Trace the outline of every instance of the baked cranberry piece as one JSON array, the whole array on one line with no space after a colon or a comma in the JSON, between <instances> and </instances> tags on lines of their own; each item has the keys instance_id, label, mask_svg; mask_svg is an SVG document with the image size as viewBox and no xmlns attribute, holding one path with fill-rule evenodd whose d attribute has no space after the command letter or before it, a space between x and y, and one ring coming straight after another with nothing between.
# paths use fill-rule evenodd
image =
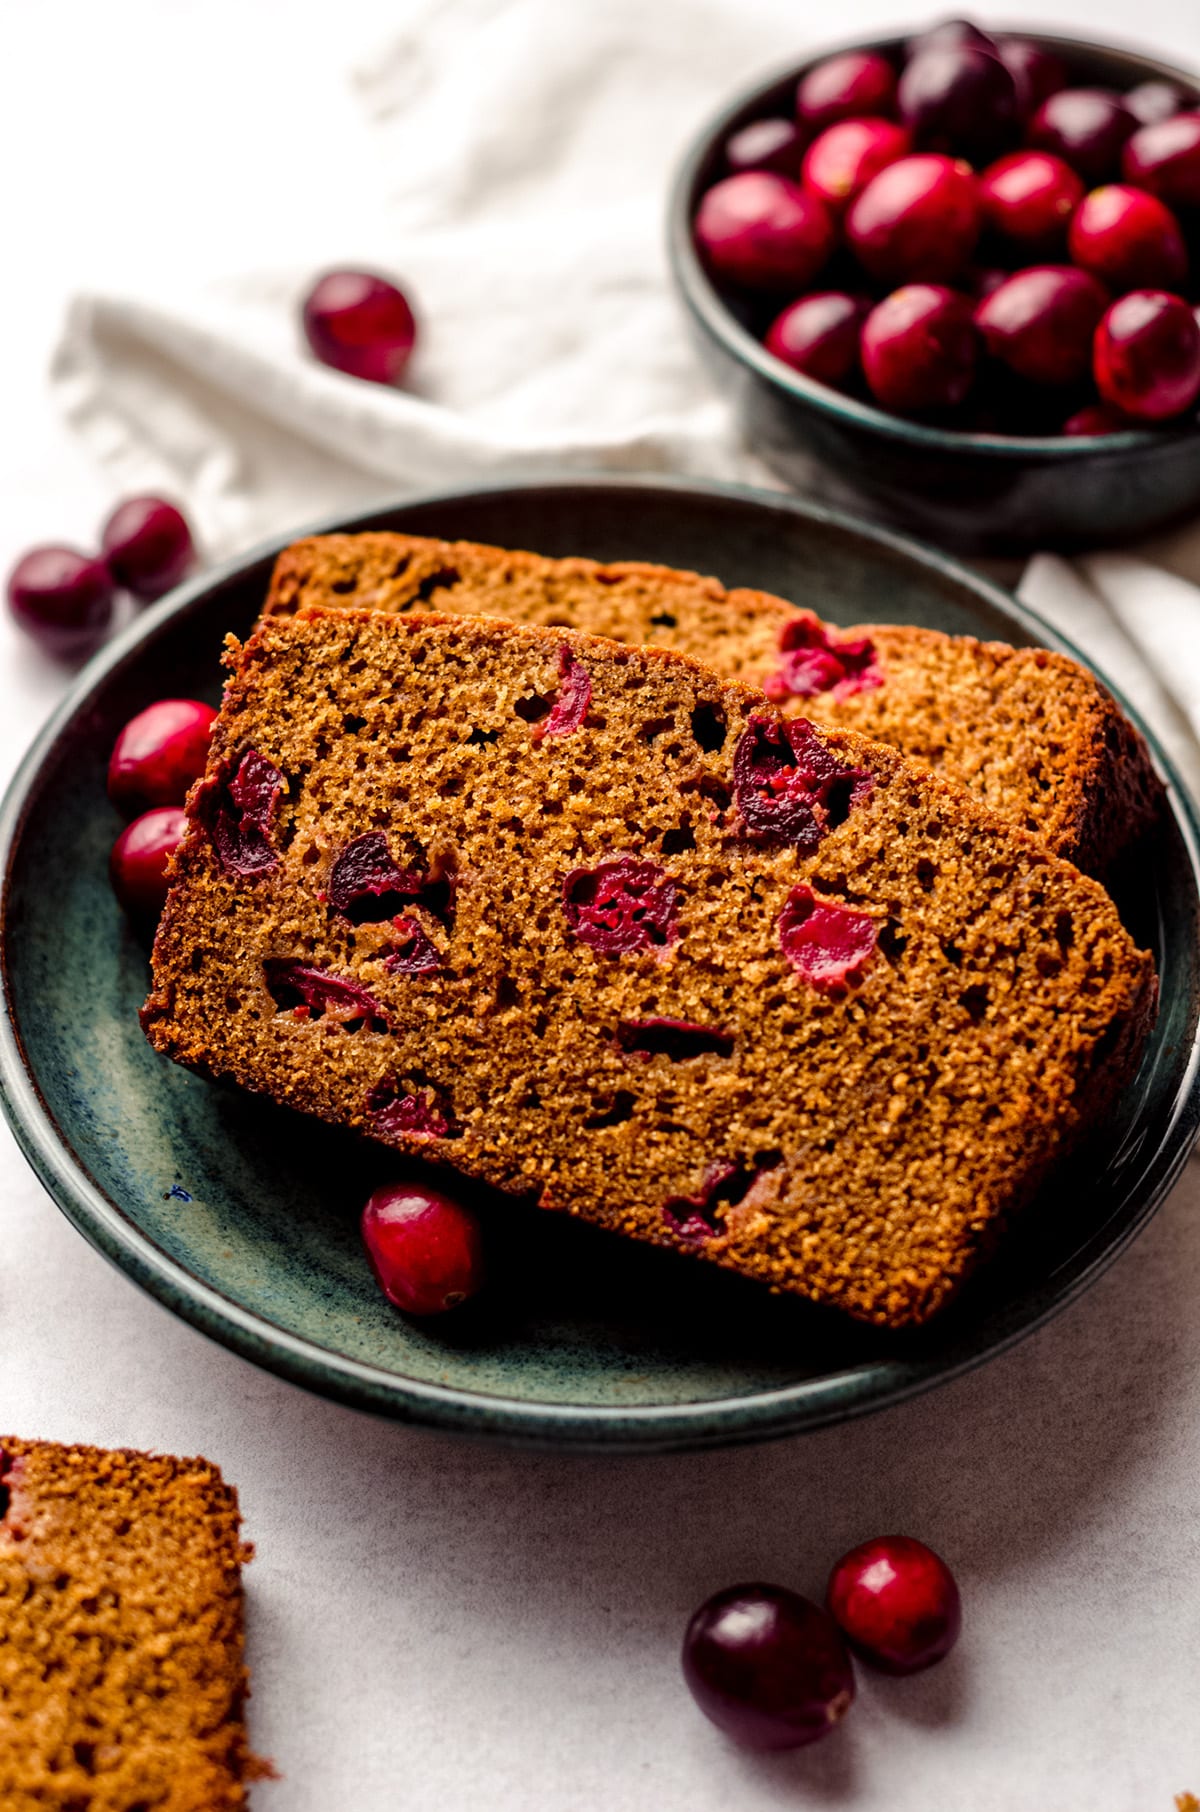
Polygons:
<instances>
[{"instance_id":1,"label":"baked cranberry piece","mask_svg":"<svg viewBox=\"0 0 1200 1812\"><path fill-rule=\"evenodd\" d=\"M137 496L122 503L111 513L102 530L102 549L112 578L141 602L154 601L181 582L196 558L193 539L187 520L175 505L154 496Z\"/></svg>"},{"instance_id":2,"label":"baked cranberry piece","mask_svg":"<svg viewBox=\"0 0 1200 1812\"><path fill-rule=\"evenodd\" d=\"M442 967L441 955L419 922L410 916L402 914L393 918L393 925L398 934L398 946L385 957L384 966L387 973L399 973L410 977L434 973Z\"/></svg>"},{"instance_id":3,"label":"baked cranberry piece","mask_svg":"<svg viewBox=\"0 0 1200 1812\"><path fill-rule=\"evenodd\" d=\"M771 324L764 341L766 350L791 368L819 382L839 387L858 369L860 330L871 305L863 299L839 291L813 292L789 305Z\"/></svg>"},{"instance_id":4,"label":"baked cranberry piece","mask_svg":"<svg viewBox=\"0 0 1200 1812\"><path fill-rule=\"evenodd\" d=\"M359 983L298 959L267 958L263 965L265 984L280 1010L291 1010L304 1018L320 1019L327 1014L331 1019L344 1024L365 1021L376 1026L387 1026L386 1011L372 993Z\"/></svg>"},{"instance_id":5,"label":"baked cranberry piece","mask_svg":"<svg viewBox=\"0 0 1200 1812\"><path fill-rule=\"evenodd\" d=\"M582 725L591 703L592 690L589 672L564 643L558 653L559 690L551 710L544 720L533 727L530 740L537 742L549 737L570 735Z\"/></svg>"},{"instance_id":6,"label":"baked cranberry piece","mask_svg":"<svg viewBox=\"0 0 1200 1812\"><path fill-rule=\"evenodd\" d=\"M1017 86L1012 74L994 50L973 44L939 42L923 47L909 62L899 81L898 100L900 115L920 147L986 161L1017 140L1020 122Z\"/></svg>"},{"instance_id":7,"label":"baked cranberry piece","mask_svg":"<svg viewBox=\"0 0 1200 1812\"><path fill-rule=\"evenodd\" d=\"M1088 437L1108 434L1128 430L1139 425L1108 404L1089 404L1071 414L1062 425L1061 432L1065 437Z\"/></svg>"},{"instance_id":8,"label":"baked cranberry piece","mask_svg":"<svg viewBox=\"0 0 1200 1812\"><path fill-rule=\"evenodd\" d=\"M702 199L693 226L699 252L715 279L752 290L794 292L807 286L828 259L834 244L834 227L825 205L787 178L766 172L748 172L719 181Z\"/></svg>"},{"instance_id":9,"label":"baked cranberry piece","mask_svg":"<svg viewBox=\"0 0 1200 1812\"><path fill-rule=\"evenodd\" d=\"M883 117L894 115L897 85L895 72L885 57L870 51L850 51L825 59L802 78L797 88L796 111L798 121L813 134L838 121L854 117Z\"/></svg>"},{"instance_id":10,"label":"baked cranberry piece","mask_svg":"<svg viewBox=\"0 0 1200 1812\"><path fill-rule=\"evenodd\" d=\"M156 918L162 910L168 891L166 872L168 860L182 841L187 821L184 813L178 806L163 806L148 810L126 827L113 846L110 858L110 878L114 893L124 910L134 919L145 920Z\"/></svg>"},{"instance_id":11,"label":"baked cranberry piece","mask_svg":"<svg viewBox=\"0 0 1200 1812\"><path fill-rule=\"evenodd\" d=\"M1071 266L1047 265L1018 272L976 307L975 320L990 353L1023 378L1038 384L1060 386L1075 383L1088 372L1092 337L1110 298L1096 278Z\"/></svg>"},{"instance_id":12,"label":"baked cranberry piece","mask_svg":"<svg viewBox=\"0 0 1200 1812\"><path fill-rule=\"evenodd\" d=\"M484 1282L484 1256L482 1232L478 1219L465 1206L438 1190L418 1183L398 1183L378 1189L368 1199L361 1220L362 1236L375 1277L390 1303L414 1317L438 1315L458 1307L477 1294Z\"/></svg>"},{"instance_id":13,"label":"baked cranberry piece","mask_svg":"<svg viewBox=\"0 0 1200 1812\"><path fill-rule=\"evenodd\" d=\"M870 313L862 329L861 354L864 373L873 396L883 407L905 414L921 414L956 407L964 401L974 383L979 345L969 298L934 283L910 283L893 292Z\"/></svg>"},{"instance_id":14,"label":"baked cranberry piece","mask_svg":"<svg viewBox=\"0 0 1200 1812\"><path fill-rule=\"evenodd\" d=\"M1157 123L1189 108L1192 104L1182 90L1172 83L1160 80L1149 80L1126 92L1123 97L1126 108L1141 126Z\"/></svg>"},{"instance_id":15,"label":"baked cranberry piece","mask_svg":"<svg viewBox=\"0 0 1200 1812\"><path fill-rule=\"evenodd\" d=\"M839 698L875 688L884 682L874 645L869 638L837 638L816 616L801 611L780 631L778 645L783 658L779 668L764 678L763 690L771 700L780 701L788 697L809 697L831 689Z\"/></svg>"},{"instance_id":16,"label":"baked cranberry piece","mask_svg":"<svg viewBox=\"0 0 1200 1812\"><path fill-rule=\"evenodd\" d=\"M739 1205L746 1199L752 1187L762 1174L777 1167L782 1161L780 1154L770 1153L753 1163L724 1161L708 1166L699 1192L693 1195L668 1198L662 1208L663 1218L673 1233L689 1240L708 1240L724 1231L724 1211Z\"/></svg>"},{"instance_id":17,"label":"baked cranberry piece","mask_svg":"<svg viewBox=\"0 0 1200 1812\"><path fill-rule=\"evenodd\" d=\"M1122 171L1126 181L1152 194L1173 208L1200 208L1200 111L1193 111L1143 126L1128 140L1122 156Z\"/></svg>"},{"instance_id":18,"label":"baked cranberry piece","mask_svg":"<svg viewBox=\"0 0 1200 1812\"><path fill-rule=\"evenodd\" d=\"M126 723L114 745L108 769L107 790L112 803L129 816L155 805L183 805L190 785L204 772L216 711L202 701L186 699L164 699L149 706Z\"/></svg>"},{"instance_id":19,"label":"baked cranberry piece","mask_svg":"<svg viewBox=\"0 0 1200 1812\"><path fill-rule=\"evenodd\" d=\"M648 1060L653 1055L665 1055L673 1062L686 1061L705 1054L727 1057L733 1053L734 1035L719 1028L709 1027L686 1021L656 1016L645 1019L620 1021L614 1041L619 1052Z\"/></svg>"},{"instance_id":20,"label":"baked cranberry piece","mask_svg":"<svg viewBox=\"0 0 1200 1812\"><path fill-rule=\"evenodd\" d=\"M364 380L390 385L399 383L411 358L418 328L407 297L389 280L368 271L350 269L330 272L317 279L302 304L302 322L307 341L317 359L336 370Z\"/></svg>"},{"instance_id":21,"label":"baked cranberry piece","mask_svg":"<svg viewBox=\"0 0 1200 1812\"><path fill-rule=\"evenodd\" d=\"M429 883L429 876L414 870L401 869L390 855L385 834L378 831L364 834L343 847L331 868L327 890L328 901L334 910L356 923L379 922L393 917L403 903L417 899Z\"/></svg>"},{"instance_id":22,"label":"baked cranberry piece","mask_svg":"<svg viewBox=\"0 0 1200 1812\"><path fill-rule=\"evenodd\" d=\"M284 785L283 775L258 751L251 749L243 753L231 770L229 763L213 788L200 800L198 809L202 820L210 824L212 840L222 866L227 872L250 878L271 873L279 864L268 835Z\"/></svg>"},{"instance_id":23,"label":"baked cranberry piece","mask_svg":"<svg viewBox=\"0 0 1200 1812\"><path fill-rule=\"evenodd\" d=\"M113 585L105 563L66 547L48 544L30 550L14 565L7 579L7 602L15 623L49 653L62 660L77 660L93 652L103 639L112 618Z\"/></svg>"},{"instance_id":24,"label":"baked cranberry piece","mask_svg":"<svg viewBox=\"0 0 1200 1812\"><path fill-rule=\"evenodd\" d=\"M869 274L882 283L949 281L966 267L973 253L981 231L982 216L977 179L968 164L960 159L929 153L898 159L875 176L853 203L846 217L846 235L852 250Z\"/></svg>"},{"instance_id":25,"label":"baked cranberry piece","mask_svg":"<svg viewBox=\"0 0 1200 1812\"><path fill-rule=\"evenodd\" d=\"M1025 121L1049 96L1065 87L1068 78L1066 68L1060 59L1040 45L1027 39L1005 37L996 40L995 51L1015 80L1020 118Z\"/></svg>"},{"instance_id":26,"label":"baked cranberry piece","mask_svg":"<svg viewBox=\"0 0 1200 1812\"><path fill-rule=\"evenodd\" d=\"M1070 219L1085 194L1082 180L1065 162L1047 152L1024 150L1009 154L991 165L980 177L980 195L987 224L1026 253L1039 256L1056 251L1063 244Z\"/></svg>"},{"instance_id":27,"label":"baked cranberry piece","mask_svg":"<svg viewBox=\"0 0 1200 1812\"><path fill-rule=\"evenodd\" d=\"M1072 167L1090 186L1106 181L1117 172L1125 142L1137 126L1119 94L1100 88L1064 89L1051 95L1035 112L1028 126L1027 141L1030 146L1052 152Z\"/></svg>"},{"instance_id":28,"label":"baked cranberry piece","mask_svg":"<svg viewBox=\"0 0 1200 1812\"><path fill-rule=\"evenodd\" d=\"M1101 280L1116 294L1135 288L1160 288L1177 291L1186 283L1188 260L1180 225L1169 209L1156 197L1131 186L1112 184L1094 190L1083 199L1071 222L1067 243L1072 261Z\"/></svg>"},{"instance_id":29,"label":"baked cranberry piece","mask_svg":"<svg viewBox=\"0 0 1200 1812\"><path fill-rule=\"evenodd\" d=\"M888 1536L863 1543L843 1556L832 1570L827 1596L829 1610L856 1653L882 1671L898 1675L913 1674L941 1660L953 1647L961 1630L961 1606L957 1584L943 1559L922 1543L906 1536Z\"/></svg>"},{"instance_id":30,"label":"baked cranberry piece","mask_svg":"<svg viewBox=\"0 0 1200 1812\"><path fill-rule=\"evenodd\" d=\"M1097 387L1107 403L1140 421L1170 419L1190 409L1200 394L1200 326L1192 309L1181 298L1159 291L1139 290L1122 297L1109 308L1095 333L1093 363Z\"/></svg>"},{"instance_id":31,"label":"baked cranberry piece","mask_svg":"<svg viewBox=\"0 0 1200 1812\"><path fill-rule=\"evenodd\" d=\"M756 838L789 843L805 854L816 849L826 831L844 822L851 809L869 794L874 778L865 770L851 769L839 761L807 720L797 718L780 721L752 716L734 752L733 773L736 803L747 831Z\"/></svg>"},{"instance_id":32,"label":"baked cranberry piece","mask_svg":"<svg viewBox=\"0 0 1200 1812\"><path fill-rule=\"evenodd\" d=\"M729 171L734 174L750 171L766 171L795 179L799 173L805 138L793 121L781 118L766 118L749 124L733 134L726 142L724 149L725 162Z\"/></svg>"},{"instance_id":33,"label":"baked cranberry piece","mask_svg":"<svg viewBox=\"0 0 1200 1812\"><path fill-rule=\"evenodd\" d=\"M682 1663L685 1680L701 1711L739 1745L760 1750L780 1750L804 1746L826 1736L850 1709L856 1691L851 1661L835 1623L824 1610L796 1593L771 1585L755 1583L732 1587L709 1598L691 1618L684 1637Z\"/></svg>"},{"instance_id":34,"label":"baked cranberry piece","mask_svg":"<svg viewBox=\"0 0 1200 1812\"><path fill-rule=\"evenodd\" d=\"M578 868L569 872L563 883L563 909L567 924L577 940L605 954L621 954L669 945L678 939L677 912L680 889L656 863L624 856L591 869Z\"/></svg>"},{"instance_id":35,"label":"baked cranberry piece","mask_svg":"<svg viewBox=\"0 0 1200 1812\"><path fill-rule=\"evenodd\" d=\"M453 1132L449 1115L438 1102L433 1090L425 1089L415 1092L407 1092L391 1082L384 1082L373 1087L367 1098L367 1110L372 1119L375 1130L389 1137L400 1136L425 1140L443 1139Z\"/></svg>"},{"instance_id":36,"label":"baked cranberry piece","mask_svg":"<svg viewBox=\"0 0 1200 1812\"><path fill-rule=\"evenodd\" d=\"M878 941L878 924L872 917L815 896L807 885L793 887L780 914L777 926L780 946L789 963L805 981L823 993L841 993L847 983L859 978Z\"/></svg>"},{"instance_id":37,"label":"baked cranberry piece","mask_svg":"<svg viewBox=\"0 0 1200 1812\"><path fill-rule=\"evenodd\" d=\"M912 140L907 128L886 120L866 118L841 121L825 129L806 151L801 170L802 185L824 203L835 216L841 214L879 171L912 151Z\"/></svg>"}]
</instances>

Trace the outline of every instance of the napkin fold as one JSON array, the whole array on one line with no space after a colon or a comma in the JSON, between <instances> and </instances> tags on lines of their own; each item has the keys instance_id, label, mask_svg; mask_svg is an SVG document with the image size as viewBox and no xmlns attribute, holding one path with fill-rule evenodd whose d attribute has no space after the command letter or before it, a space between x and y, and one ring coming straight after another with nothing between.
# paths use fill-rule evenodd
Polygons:
<instances>
[{"instance_id":1,"label":"napkin fold","mask_svg":"<svg viewBox=\"0 0 1200 1812\"><path fill-rule=\"evenodd\" d=\"M53 362L52 383L68 420L120 488L162 490L186 503L210 552L222 555L320 516L366 506L401 491L537 470L671 472L776 486L705 378L670 288L663 237L664 198L680 148L722 95L790 49L777 0L571 0L419 0L388 43L349 77L375 152L378 224L358 229L354 246L303 245L290 267L228 274L156 294L82 293L71 304ZM1145 716L1200 799L1200 589L1132 555L1103 554L1071 564L1045 554L1029 564L1019 595L1069 637ZM301 345L297 304L317 271L337 262L392 270L418 303L421 336L409 383L397 391L353 381L318 365ZM1200 572L1200 528L1175 540L1171 563ZM836 495L836 484L813 469L811 492Z\"/></svg>"}]
</instances>

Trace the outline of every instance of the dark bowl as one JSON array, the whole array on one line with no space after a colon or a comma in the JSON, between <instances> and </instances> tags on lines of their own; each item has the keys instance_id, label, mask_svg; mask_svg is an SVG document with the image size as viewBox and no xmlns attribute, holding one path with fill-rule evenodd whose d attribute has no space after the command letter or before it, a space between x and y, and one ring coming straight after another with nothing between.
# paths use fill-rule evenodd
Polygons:
<instances>
[{"instance_id":1,"label":"dark bowl","mask_svg":"<svg viewBox=\"0 0 1200 1812\"><path fill-rule=\"evenodd\" d=\"M453 1327L417 1323L393 1312L374 1283L358 1234L358 1210L372 1187L404 1167L396 1155L188 1073L150 1050L135 1017L149 983L145 948L122 922L106 878L107 853L121 823L105 795L106 760L120 725L161 695L218 696L222 637L247 633L262 602L276 549L268 547L195 580L141 617L92 662L25 759L0 814L0 943L5 1014L0 1024L0 1096L22 1149L65 1214L117 1266L176 1313L248 1358L310 1388L367 1410L460 1431L580 1448L641 1450L748 1440L838 1421L944 1381L1001 1351L1073 1300L1143 1227L1183 1165L1200 1117L1197 1070L1200 970L1196 830L1181 791L1126 903L1132 929L1156 952L1163 1005L1138 1075L1093 1148L1055 1178L997 1259L951 1310L916 1337L892 1338L669 1253L638 1248L575 1223L483 1201L493 1234L494 1286ZM895 620L1014 642L1072 649L1007 595L952 562L880 530L780 497L675 482L599 481L516 485L415 500L325 528L387 528L614 559L660 560L811 602L842 624L877 615L881 597Z\"/></svg>"},{"instance_id":2,"label":"dark bowl","mask_svg":"<svg viewBox=\"0 0 1200 1812\"><path fill-rule=\"evenodd\" d=\"M893 37L835 45L742 92L705 125L684 157L669 203L669 248L672 270L702 355L735 405L748 446L797 490L812 489L814 458L836 476L836 494L877 518L969 552L1010 554L1042 548L1094 547L1133 537L1184 516L1200 505L1200 425L1193 416L1176 426L1084 438L1026 437L960 432L901 418L796 373L771 356L711 281L694 247L691 225L701 194L725 172L721 150L732 131L766 114L792 115L796 82L825 57L849 49L871 49L896 57L904 40ZM1081 84L1128 89L1145 80L1168 79L1200 99L1200 77L1136 52L1012 27L1012 34L1032 39L1061 57Z\"/></svg>"}]
</instances>

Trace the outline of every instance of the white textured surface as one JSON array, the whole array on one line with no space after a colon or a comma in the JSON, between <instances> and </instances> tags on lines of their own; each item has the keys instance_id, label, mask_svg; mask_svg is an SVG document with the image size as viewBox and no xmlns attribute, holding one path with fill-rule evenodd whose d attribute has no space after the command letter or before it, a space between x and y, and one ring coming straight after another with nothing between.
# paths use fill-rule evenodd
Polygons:
<instances>
[{"instance_id":1,"label":"white textured surface","mask_svg":"<svg viewBox=\"0 0 1200 1812\"><path fill-rule=\"evenodd\" d=\"M254 1794L263 1812L439 1812L484 1805L514 1812L680 1812L837 1805L867 1812L1016 1812L1172 1812L1174 1794L1200 1785L1195 1659L1200 1651L1200 1173L1195 1166L1146 1235L1088 1297L1017 1351L956 1386L849 1428L747 1452L622 1462L534 1459L384 1426L301 1395L210 1345L137 1293L72 1233L0 1133L5 1236L0 1264L0 1419L21 1433L209 1453L237 1484L259 1556L249 1574L254 1739L286 1776ZM366 62L411 7L352 0L334 8L256 0L112 0L103 8L45 0L0 12L0 60L9 75L0 126L7 273L2 306L5 434L0 442L0 562L39 537L87 539L116 493L58 426L46 394L45 365L72 290L187 294L215 272L304 269L377 250L397 187L339 69ZM687 1613L712 1588L756 1574L818 1592L831 1559L854 1540L892 1526L929 1538L955 1565L966 1597L967 1631L953 1660L917 1682L864 1684L845 1730L808 1754L759 1761L734 1752L692 1711L677 1674L676 1647ZM834 19L784 0L717 7L761 47L744 65L783 59L805 41L911 16L896 0L847 0ZM63 682L0 623L0 770L7 775ZM1193 0L1144 0L1134 22L1116 0L1057 0L1063 26L1138 35L1195 64L1200 36ZM211 540L236 535L239 481L200 466L190 477ZM1198 557L1178 538L1164 557L1196 574Z\"/></svg>"}]
</instances>

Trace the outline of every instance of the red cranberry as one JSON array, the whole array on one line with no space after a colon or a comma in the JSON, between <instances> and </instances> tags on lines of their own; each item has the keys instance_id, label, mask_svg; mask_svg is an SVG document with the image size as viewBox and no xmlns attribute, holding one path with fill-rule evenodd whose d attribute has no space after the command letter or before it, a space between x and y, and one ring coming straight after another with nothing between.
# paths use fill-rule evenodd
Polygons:
<instances>
[{"instance_id":1,"label":"red cranberry","mask_svg":"<svg viewBox=\"0 0 1200 1812\"><path fill-rule=\"evenodd\" d=\"M302 320L308 344L319 361L349 375L382 384L399 384L413 351L417 331L412 309L400 290L381 276L358 270L338 270L326 274L316 281L302 304Z\"/></svg>"},{"instance_id":2,"label":"red cranberry","mask_svg":"<svg viewBox=\"0 0 1200 1812\"><path fill-rule=\"evenodd\" d=\"M1015 274L976 307L975 320L990 353L1019 375L1037 384L1067 385L1085 376L1090 362L1092 337L1109 299L1101 284L1088 274L1069 266L1035 266Z\"/></svg>"},{"instance_id":3,"label":"red cranberry","mask_svg":"<svg viewBox=\"0 0 1200 1812\"><path fill-rule=\"evenodd\" d=\"M1200 112L1190 112L1144 126L1130 138L1123 151L1122 170L1126 181L1153 194L1173 208L1200 208Z\"/></svg>"},{"instance_id":4,"label":"red cranberry","mask_svg":"<svg viewBox=\"0 0 1200 1812\"><path fill-rule=\"evenodd\" d=\"M802 167L802 185L837 214L844 210L880 170L911 152L911 137L906 129L890 121L869 118L843 121L825 129L807 150Z\"/></svg>"},{"instance_id":5,"label":"red cranberry","mask_svg":"<svg viewBox=\"0 0 1200 1812\"><path fill-rule=\"evenodd\" d=\"M945 1657L954 1645L961 1629L961 1608L958 1588L946 1563L924 1544L906 1536L890 1536L868 1541L848 1552L833 1568L827 1594L828 1609L856 1652L876 1667L891 1674L910 1674L928 1667Z\"/></svg>"},{"instance_id":6,"label":"red cranberry","mask_svg":"<svg viewBox=\"0 0 1200 1812\"><path fill-rule=\"evenodd\" d=\"M816 1604L786 1589L758 1583L732 1587L711 1597L693 1614L684 1637L682 1663L686 1682L701 1711L734 1741L748 1748L775 1750L804 1746L828 1734L851 1707L856 1686L849 1656L833 1619Z\"/></svg>"},{"instance_id":7,"label":"red cranberry","mask_svg":"<svg viewBox=\"0 0 1200 1812\"><path fill-rule=\"evenodd\" d=\"M715 278L750 289L797 291L809 285L833 249L834 229L824 204L789 180L766 172L748 172L719 181L702 199L695 221L696 242Z\"/></svg>"},{"instance_id":8,"label":"red cranberry","mask_svg":"<svg viewBox=\"0 0 1200 1812\"><path fill-rule=\"evenodd\" d=\"M978 160L988 160L1017 139L1019 123L1017 91L1013 76L993 51L971 44L933 44L912 57L900 80L897 97L901 117L920 146L937 151L952 152Z\"/></svg>"},{"instance_id":9,"label":"red cranberry","mask_svg":"<svg viewBox=\"0 0 1200 1812\"><path fill-rule=\"evenodd\" d=\"M1108 404L1090 404L1072 413L1062 425L1061 432L1065 437L1089 437L1124 431L1137 426Z\"/></svg>"},{"instance_id":10,"label":"red cranberry","mask_svg":"<svg viewBox=\"0 0 1200 1812\"><path fill-rule=\"evenodd\" d=\"M190 528L183 514L172 504L149 495L127 499L113 511L102 530L102 547L112 578L142 602L155 601L180 582L193 563L195 551Z\"/></svg>"},{"instance_id":11,"label":"red cranberry","mask_svg":"<svg viewBox=\"0 0 1200 1812\"><path fill-rule=\"evenodd\" d=\"M147 811L128 825L115 842L110 857L110 880L119 903L131 917L139 919L156 918L164 905L168 890L166 875L167 861L182 840L186 827L186 815L179 806L160 806Z\"/></svg>"},{"instance_id":12,"label":"red cranberry","mask_svg":"<svg viewBox=\"0 0 1200 1812\"><path fill-rule=\"evenodd\" d=\"M770 326L765 339L766 350L793 369L823 383L836 386L843 384L858 367L860 330L870 306L866 301L841 292L814 292L789 305Z\"/></svg>"},{"instance_id":13,"label":"red cranberry","mask_svg":"<svg viewBox=\"0 0 1200 1812\"><path fill-rule=\"evenodd\" d=\"M795 179L800 169L804 138L794 122L783 118L767 118L750 123L732 135L723 150L729 172L766 171Z\"/></svg>"},{"instance_id":14,"label":"red cranberry","mask_svg":"<svg viewBox=\"0 0 1200 1812\"><path fill-rule=\"evenodd\" d=\"M1168 208L1153 195L1125 185L1109 184L1088 193L1071 220L1068 238L1069 255L1077 265L1095 275L1117 293L1137 288L1163 288L1176 291L1186 282L1188 258L1179 224Z\"/></svg>"},{"instance_id":15,"label":"red cranberry","mask_svg":"<svg viewBox=\"0 0 1200 1812\"><path fill-rule=\"evenodd\" d=\"M478 1292L484 1281L483 1239L480 1224L472 1211L437 1189L415 1183L400 1183L379 1188L369 1198L362 1214L361 1229L371 1266L386 1297L398 1308L414 1316L431 1316L456 1308Z\"/></svg>"},{"instance_id":16,"label":"red cranberry","mask_svg":"<svg viewBox=\"0 0 1200 1812\"><path fill-rule=\"evenodd\" d=\"M921 413L955 407L964 401L974 380L979 346L969 298L937 285L911 284L897 290L873 309L862 329L861 353L864 372L871 392L883 407L902 413Z\"/></svg>"},{"instance_id":17,"label":"red cranberry","mask_svg":"<svg viewBox=\"0 0 1200 1812\"><path fill-rule=\"evenodd\" d=\"M924 50L934 46L954 46L969 45L994 51L995 47L993 39L974 23L964 19L946 19L913 35L906 44L906 60L910 60Z\"/></svg>"},{"instance_id":18,"label":"red cranberry","mask_svg":"<svg viewBox=\"0 0 1200 1812\"><path fill-rule=\"evenodd\" d=\"M72 660L92 652L102 640L111 620L114 589L105 563L62 546L50 545L34 548L24 555L9 573L6 593L10 611L17 624L53 655Z\"/></svg>"},{"instance_id":19,"label":"red cranberry","mask_svg":"<svg viewBox=\"0 0 1200 1812\"><path fill-rule=\"evenodd\" d=\"M867 51L851 51L825 59L802 78L797 89L796 110L798 119L812 134L839 120L862 116L889 116L895 113L896 77L891 64L879 54Z\"/></svg>"},{"instance_id":20,"label":"red cranberry","mask_svg":"<svg viewBox=\"0 0 1200 1812\"><path fill-rule=\"evenodd\" d=\"M1106 89L1064 89L1050 96L1035 112L1028 127L1027 141L1031 147L1047 150L1064 159L1090 186L1102 182L1117 173L1122 147L1137 125L1120 95Z\"/></svg>"},{"instance_id":21,"label":"red cranberry","mask_svg":"<svg viewBox=\"0 0 1200 1812\"><path fill-rule=\"evenodd\" d=\"M204 772L216 712L201 700L167 699L152 704L125 724L116 741L109 764L107 786L110 800L129 816L153 806L183 805L190 785Z\"/></svg>"},{"instance_id":22,"label":"red cranberry","mask_svg":"<svg viewBox=\"0 0 1200 1812\"><path fill-rule=\"evenodd\" d=\"M1141 126L1157 123L1187 109L1191 104L1181 89L1172 83L1160 80L1149 80L1126 92L1123 97L1126 108Z\"/></svg>"},{"instance_id":23,"label":"red cranberry","mask_svg":"<svg viewBox=\"0 0 1200 1812\"><path fill-rule=\"evenodd\" d=\"M1020 117L1025 120L1052 94L1064 88L1068 78L1065 66L1058 57L1033 41L1019 38L1000 38L996 44L996 53L1011 73L1016 84Z\"/></svg>"},{"instance_id":24,"label":"red cranberry","mask_svg":"<svg viewBox=\"0 0 1200 1812\"><path fill-rule=\"evenodd\" d=\"M1182 414L1194 404L1200 392L1200 326L1192 309L1181 298L1158 291L1142 290L1125 295L1112 305L1096 330L1094 346L1094 375L1103 400L1139 420L1164 420Z\"/></svg>"},{"instance_id":25,"label":"red cranberry","mask_svg":"<svg viewBox=\"0 0 1200 1812\"><path fill-rule=\"evenodd\" d=\"M884 283L951 281L969 262L981 230L982 219L977 180L966 162L935 154L919 154L897 160L875 176L851 206L846 221L847 240L869 275Z\"/></svg>"},{"instance_id":26,"label":"red cranberry","mask_svg":"<svg viewBox=\"0 0 1200 1812\"><path fill-rule=\"evenodd\" d=\"M1049 153L1022 149L996 161L980 176L980 192L986 220L994 229L1024 249L1042 254L1056 250L1063 241L1069 220L1085 193L1081 179L1065 162Z\"/></svg>"}]
</instances>

